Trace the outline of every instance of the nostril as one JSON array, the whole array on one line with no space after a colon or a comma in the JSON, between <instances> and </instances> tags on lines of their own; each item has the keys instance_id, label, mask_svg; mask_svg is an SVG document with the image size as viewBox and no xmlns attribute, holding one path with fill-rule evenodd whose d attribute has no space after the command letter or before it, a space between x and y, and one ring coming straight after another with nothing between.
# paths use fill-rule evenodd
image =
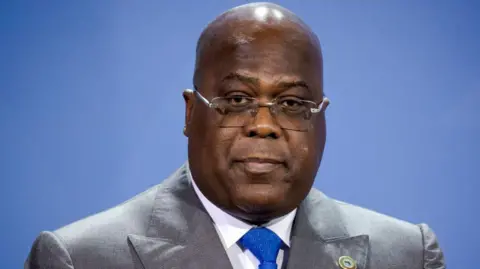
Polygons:
<instances>
[{"instance_id":1,"label":"nostril","mask_svg":"<svg viewBox=\"0 0 480 269\"><path fill-rule=\"evenodd\" d=\"M250 126L244 129L244 134L245 136L250 138L254 138L259 137L257 138L272 139L277 139L281 137L281 130L272 125L266 124L262 124L264 125L260 125Z\"/></svg>"},{"instance_id":2,"label":"nostril","mask_svg":"<svg viewBox=\"0 0 480 269\"><path fill-rule=\"evenodd\" d=\"M247 135L249 137L253 137L257 136L257 133L256 132L252 130L253 131L249 131Z\"/></svg>"},{"instance_id":3,"label":"nostril","mask_svg":"<svg viewBox=\"0 0 480 269\"><path fill-rule=\"evenodd\" d=\"M274 130L270 128L253 128L249 130L247 130L246 135L247 137L252 138L257 137L271 139L278 139L280 136L279 132Z\"/></svg>"},{"instance_id":4,"label":"nostril","mask_svg":"<svg viewBox=\"0 0 480 269\"><path fill-rule=\"evenodd\" d=\"M273 132L269 134L268 137L275 139L278 139L278 137L277 133Z\"/></svg>"}]
</instances>

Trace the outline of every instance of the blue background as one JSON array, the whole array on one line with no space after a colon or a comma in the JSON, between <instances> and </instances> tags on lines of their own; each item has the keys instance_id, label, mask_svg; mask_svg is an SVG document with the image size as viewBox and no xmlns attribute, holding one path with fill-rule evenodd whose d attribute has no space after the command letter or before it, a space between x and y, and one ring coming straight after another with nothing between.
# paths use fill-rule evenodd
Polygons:
<instances>
[{"instance_id":1,"label":"blue background","mask_svg":"<svg viewBox=\"0 0 480 269\"><path fill-rule=\"evenodd\" d=\"M195 43L203 27L220 13L246 1L112 1L1 1L0 6L0 210L1 268L21 268L36 234L43 230L52 230L115 205L160 182L186 160L186 140L182 133L184 114L182 90L191 86ZM469 1L276 1L300 15L320 37L324 51L325 89L332 102L327 112L328 140L325 155L315 185L332 197L373 209L412 222L426 222L434 229L445 252L449 268L475 268L479 241L480 134L480 2Z\"/></svg>"}]
</instances>

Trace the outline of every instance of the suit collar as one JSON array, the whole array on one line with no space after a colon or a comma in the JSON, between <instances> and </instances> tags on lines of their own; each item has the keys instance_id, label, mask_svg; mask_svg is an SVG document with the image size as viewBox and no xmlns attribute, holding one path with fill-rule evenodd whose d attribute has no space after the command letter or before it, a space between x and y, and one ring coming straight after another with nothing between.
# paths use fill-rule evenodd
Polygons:
<instances>
[{"instance_id":1,"label":"suit collar","mask_svg":"<svg viewBox=\"0 0 480 269\"><path fill-rule=\"evenodd\" d=\"M221 243L209 216L196 196L187 177L187 167L183 166L161 184L158 187L150 221L145 234L129 234L128 239L145 269L196 268L232 269L229 259Z\"/></svg>"}]
</instances>

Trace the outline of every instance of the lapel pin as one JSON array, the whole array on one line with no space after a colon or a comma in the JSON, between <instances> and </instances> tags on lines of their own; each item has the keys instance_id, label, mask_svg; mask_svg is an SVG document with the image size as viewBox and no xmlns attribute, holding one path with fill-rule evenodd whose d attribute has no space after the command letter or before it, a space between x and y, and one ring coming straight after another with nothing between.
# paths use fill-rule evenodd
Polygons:
<instances>
[{"instance_id":1,"label":"lapel pin","mask_svg":"<svg viewBox=\"0 0 480 269\"><path fill-rule=\"evenodd\" d=\"M349 256L341 256L338 261L338 265L343 269L355 269L357 268L355 260L354 260Z\"/></svg>"}]
</instances>

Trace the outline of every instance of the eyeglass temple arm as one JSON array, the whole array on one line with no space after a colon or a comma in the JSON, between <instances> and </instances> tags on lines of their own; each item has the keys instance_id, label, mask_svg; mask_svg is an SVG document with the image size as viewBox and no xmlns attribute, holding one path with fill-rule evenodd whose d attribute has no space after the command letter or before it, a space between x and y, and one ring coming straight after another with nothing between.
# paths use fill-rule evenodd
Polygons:
<instances>
[{"instance_id":1,"label":"eyeglass temple arm","mask_svg":"<svg viewBox=\"0 0 480 269\"><path fill-rule=\"evenodd\" d=\"M196 90L188 89L185 90L185 91L196 94L196 96L200 98L200 100L202 100L207 106L212 107L212 104Z\"/></svg>"},{"instance_id":2,"label":"eyeglass temple arm","mask_svg":"<svg viewBox=\"0 0 480 269\"><path fill-rule=\"evenodd\" d=\"M312 113L316 113L320 112L325 109L326 109L326 108L330 102L330 100L326 97L324 97L322 101L318 106L317 108L312 108L311 111Z\"/></svg>"}]
</instances>

